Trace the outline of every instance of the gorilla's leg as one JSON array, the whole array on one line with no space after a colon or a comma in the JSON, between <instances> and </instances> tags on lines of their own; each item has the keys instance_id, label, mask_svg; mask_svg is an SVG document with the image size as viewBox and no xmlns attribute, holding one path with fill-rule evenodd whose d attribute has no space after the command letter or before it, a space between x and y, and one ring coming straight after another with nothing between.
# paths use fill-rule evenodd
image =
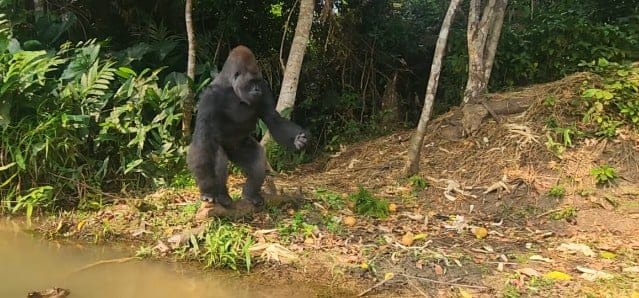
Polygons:
<instances>
[{"instance_id":1,"label":"gorilla's leg","mask_svg":"<svg viewBox=\"0 0 639 298\"><path fill-rule=\"evenodd\" d=\"M266 161L265 152L261 145L257 141L250 137L248 137L240 143L241 144L232 150L229 150L229 159L240 167L248 178L243 188L242 197L252 203L257 207L260 207L264 205L264 200L261 196L260 191L266 175Z\"/></svg>"},{"instance_id":2,"label":"gorilla's leg","mask_svg":"<svg viewBox=\"0 0 639 298\"><path fill-rule=\"evenodd\" d=\"M188 165L194 176L201 194L202 200L208 202L214 202L220 204L225 207L230 207L232 203L226 184L227 182L228 170L227 166L228 162L227 156L219 144L210 144L206 142L193 142L189 147L187 158Z\"/></svg>"}]
</instances>

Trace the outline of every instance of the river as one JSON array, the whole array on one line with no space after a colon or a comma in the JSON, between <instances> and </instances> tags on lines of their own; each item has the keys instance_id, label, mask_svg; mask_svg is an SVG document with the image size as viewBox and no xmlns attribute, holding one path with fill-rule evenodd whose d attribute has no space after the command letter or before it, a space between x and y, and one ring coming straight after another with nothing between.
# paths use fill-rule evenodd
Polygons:
<instances>
[{"instance_id":1,"label":"river","mask_svg":"<svg viewBox=\"0 0 639 298\"><path fill-rule=\"evenodd\" d=\"M68 288L71 292L68 298L79 297L89 298L116 297L126 298L195 297L311 297L318 294L300 284L280 287L274 289L264 288L257 289L246 284L234 272L222 271L210 271L198 270L186 264L165 262L150 260L135 260L119 263L105 263L82 269L86 266L104 260L110 260L131 256L131 250L127 249L105 246L53 242L41 239L38 235L27 233L20 224L0 217L0 298L26 297L29 291L47 289L53 287Z\"/></svg>"}]
</instances>

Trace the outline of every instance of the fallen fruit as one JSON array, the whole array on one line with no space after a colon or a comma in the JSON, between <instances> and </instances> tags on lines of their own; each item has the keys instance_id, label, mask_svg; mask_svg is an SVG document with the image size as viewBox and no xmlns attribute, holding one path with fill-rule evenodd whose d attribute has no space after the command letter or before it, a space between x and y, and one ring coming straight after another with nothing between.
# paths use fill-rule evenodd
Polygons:
<instances>
[{"instance_id":1,"label":"fallen fruit","mask_svg":"<svg viewBox=\"0 0 639 298\"><path fill-rule=\"evenodd\" d=\"M401 244L405 246L410 246L413 244L414 240L414 236L412 232L407 232L406 234L402 236L401 240Z\"/></svg>"},{"instance_id":2,"label":"fallen fruit","mask_svg":"<svg viewBox=\"0 0 639 298\"><path fill-rule=\"evenodd\" d=\"M354 226L356 223L356 219L352 216L346 216L343 221L345 226Z\"/></svg>"},{"instance_id":3,"label":"fallen fruit","mask_svg":"<svg viewBox=\"0 0 639 298\"><path fill-rule=\"evenodd\" d=\"M474 234L477 239L481 239L485 238L488 234L488 230L486 228L482 227L478 227L473 230L473 232Z\"/></svg>"}]
</instances>

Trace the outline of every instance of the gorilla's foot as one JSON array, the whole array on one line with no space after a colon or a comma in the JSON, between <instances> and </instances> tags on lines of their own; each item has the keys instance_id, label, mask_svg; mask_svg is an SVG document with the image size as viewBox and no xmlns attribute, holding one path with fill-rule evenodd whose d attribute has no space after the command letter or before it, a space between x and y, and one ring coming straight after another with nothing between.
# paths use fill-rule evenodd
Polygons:
<instances>
[{"instance_id":1,"label":"gorilla's foot","mask_svg":"<svg viewBox=\"0 0 639 298\"><path fill-rule=\"evenodd\" d=\"M254 212L255 210L252 203L246 200L241 200L232 202L231 206L227 208L219 204L211 203L207 202L203 202L195 216L195 220L198 222L214 217L236 219L244 217Z\"/></svg>"},{"instance_id":2,"label":"gorilla's foot","mask_svg":"<svg viewBox=\"0 0 639 298\"><path fill-rule=\"evenodd\" d=\"M265 206L265 201L263 197L258 193L254 193L250 194L246 193L243 193L242 196L245 200L249 201L254 206L257 208L260 208Z\"/></svg>"},{"instance_id":3,"label":"gorilla's foot","mask_svg":"<svg viewBox=\"0 0 639 298\"><path fill-rule=\"evenodd\" d=\"M227 194L213 195L213 196L205 194L202 194L201 198L203 202L204 203L208 203L212 204L216 203L223 206L227 208L231 207L231 206L233 202L229 195Z\"/></svg>"}]
</instances>

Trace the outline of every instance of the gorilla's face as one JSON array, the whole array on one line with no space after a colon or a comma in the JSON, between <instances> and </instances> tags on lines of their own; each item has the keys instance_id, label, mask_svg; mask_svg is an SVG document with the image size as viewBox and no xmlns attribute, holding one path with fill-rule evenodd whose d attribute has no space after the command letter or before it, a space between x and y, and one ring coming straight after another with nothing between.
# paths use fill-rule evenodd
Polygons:
<instances>
[{"instance_id":1,"label":"gorilla's face","mask_svg":"<svg viewBox=\"0 0 639 298\"><path fill-rule=\"evenodd\" d=\"M257 70L258 71L252 71L246 67L243 69L236 69L232 76L231 80L234 92L240 98L241 102L246 104L251 105L258 101L261 97L263 93L261 85L262 79L261 73Z\"/></svg>"},{"instance_id":2,"label":"gorilla's face","mask_svg":"<svg viewBox=\"0 0 639 298\"><path fill-rule=\"evenodd\" d=\"M266 90L263 90L263 78L256 59L251 50L244 46L238 46L231 51L225 63L221 74L224 82L231 85L235 94L239 97L241 102L248 105L254 105L259 101Z\"/></svg>"}]
</instances>

